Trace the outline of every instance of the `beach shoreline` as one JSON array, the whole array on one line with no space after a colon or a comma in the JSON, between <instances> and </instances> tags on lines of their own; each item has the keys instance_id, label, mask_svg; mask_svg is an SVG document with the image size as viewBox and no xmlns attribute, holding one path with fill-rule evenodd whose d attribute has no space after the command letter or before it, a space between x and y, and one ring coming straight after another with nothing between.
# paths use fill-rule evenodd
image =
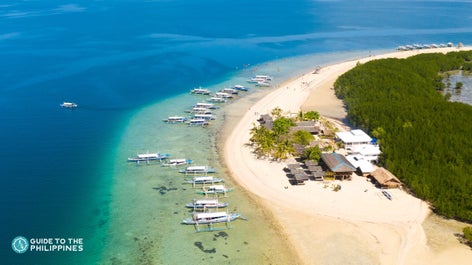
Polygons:
<instances>
[{"instance_id":1,"label":"beach shoreline","mask_svg":"<svg viewBox=\"0 0 472 265\"><path fill-rule=\"evenodd\" d=\"M358 63L364 63L373 59L392 58L404 58L426 52L443 52L458 51L457 47L436 49L395 52L363 58L325 66L315 73L313 69L308 69L306 74L279 84L277 88L265 93L262 98L248 107L245 113L237 115L228 110L222 130L225 141L221 151L223 159L229 173L238 184L259 198L264 206L268 207L300 257L302 264L421 264L425 262L433 263L438 254L430 251L422 224L430 214L429 206L424 202L400 190L392 190L393 202L386 199L371 184L361 177L355 177L351 182L337 182L344 187L339 193L334 192L321 183L309 182L303 186L290 186L283 170L285 163L257 159L247 145L250 136L249 132L259 115L268 113L277 106L289 114L301 111L316 110L323 116L345 123L346 114L343 102L335 97L332 87L338 76L352 68ZM455 255L459 252L465 258L468 254L459 246L453 246Z\"/></svg>"}]
</instances>

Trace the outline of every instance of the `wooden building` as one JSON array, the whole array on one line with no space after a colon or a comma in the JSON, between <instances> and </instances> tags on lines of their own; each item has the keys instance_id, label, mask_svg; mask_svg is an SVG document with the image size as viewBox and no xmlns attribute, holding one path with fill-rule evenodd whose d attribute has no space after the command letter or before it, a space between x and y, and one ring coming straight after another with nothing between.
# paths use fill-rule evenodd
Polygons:
<instances>
[{"instance_id":1,"label":"wooden building","mask_svg":"<svg viewBox=\"0 0 472 265\"><path fill-rule=\"evenodd\" d=\"M401 186L402 184L400 180L390 172L386 169L382 167L379 167L370 174L369 176L373 178L375 182L383 188L397 188Z\"/></svg>"},{"instance_id":2,"label":"wooden building","mask_svg":"<svg viewBox=\"0 0 472 265\"><path fill-rule=\"evenodd\" d=\"M320 133L320 129L319 126L317 126L315 121L301 121L296 123L296 126L290 128L290 132L294 132L302 130L306 131L313 135L316 135Z\"/></svg>"},{"instance_id":3,"label":"wooden building","mask_svg":"<svg viewBox=\"0 0 472 265\"><path fill-rule=\"evenodd\" d=\"M350 181L352 174L352 173L356 171L356 169L343 155L336 153L322 153L321 158L321 159L324 164L328 169L328 171L332 172L335 178L342 180L349 179Z\"/></svg>"}]
</instances>

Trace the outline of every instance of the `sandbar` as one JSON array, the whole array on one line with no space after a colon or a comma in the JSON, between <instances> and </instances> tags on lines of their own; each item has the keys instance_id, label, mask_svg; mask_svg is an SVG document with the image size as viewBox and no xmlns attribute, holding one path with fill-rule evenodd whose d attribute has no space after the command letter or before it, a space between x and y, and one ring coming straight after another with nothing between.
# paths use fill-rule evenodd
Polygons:
<instances>
[{"instance_id":1,"label":"sandbar","mask_svg":"<svg viewBox=\"0 0 472 265\"><path fill-rule=\"evenodd\" d=\"M350 181L333 181L332 184L340 184L343 188L336 193L327 183L309 181L305 185L291 186L283 170L287 162L278 162L256 158L249 145L250 131L261 114L267 114L277 106L288 114L315 109L323 116L339 122L340 128L346 128L345 120L346 116L343 102L335 97L332 87L335 80L358 63L364 63L371 60L386 58L404 58L421 53L458 51L458 48L440 48L435 49L404 51L371 56L332 65L323 66L320 70L310 69L303 75L286 82L280 83L277 88L252 105L237 122L224 125L232 128L224 144L223 156L230 175L241 186L258 197L260 202L271 211L288 237L289 242L296 249L304 264L437 264L442 260L457 260L459 265L463 261L472 260L472 252L465 246L458 244L439 252L430 250L422 224L431 211L428 204L399 189L391 190L394 200L389 200L376 188L363 177L355 177ZM459 48L463 50L470 48Z\"/></svg>"}]
</instances>

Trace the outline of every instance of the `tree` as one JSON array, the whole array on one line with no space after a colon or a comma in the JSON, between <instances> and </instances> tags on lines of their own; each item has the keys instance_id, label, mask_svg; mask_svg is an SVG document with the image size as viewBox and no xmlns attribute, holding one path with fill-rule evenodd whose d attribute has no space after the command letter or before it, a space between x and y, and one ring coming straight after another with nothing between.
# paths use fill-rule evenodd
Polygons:
<instances>
[{"instance_id":1,"label":"tree","mask_svg":"<svg viewBox=\"0 0 472 265\"><path fill-rule=\"evenodd\" d=\"M463 83L461 82L456 82L455 90L456 89L461 89L463 87Z\"/></svg>"},{"instance_id":2,"label":"tree","mask_svg":"<svg viewBox=\"0 0 472 265\"><path fill-rule=\"evenodd\" d=\"M468 242L472 243L472 227L466 227L462 229L464 230L463 231L464 237Z\"/></svg>"},{"instance_id":3,"label":"tree","mask_svg":"<svg viewBox=\"0 0 472 265\"><path fill-rule=\"evenodd\" d=\"M304 115L303 111L300 110L297 115L297 119L300 121L303 121L304 119Z\"/></svg>"},{"instance_id":4,"label":"tree","mask_svg":"<svg viewBox=\"0 0 472 265\"><path fill-rule=\"evenodd\" d=\"M306 148L302 158L305 160L310 160L319 161L321 157L321 153L322 153L319 147L317 146L313 146L315 147L310 147Z\"/></svg>"},{"instance_id":5,"label":"tree","mask_svg":"<svg viewBox=\"0 0 472 265\"><path fill-rule=\"evenodd\" d=\"M285 159L290 155L290 153L294 152L294 149L291 144L288 140L285 140L276 144L275 150L273 154L274 159L278 160Z\"/></svg>"},{"instance_id":6,"label":"tree","mask_svg":"<svg viewBox=\"0 0 472 265\"><path fill-rule=\"evenodd\" d=\"M280 117L275 120L274 119L273 127L272 129L276 136L280 136L288 133L291 126L295 125L293 121L291 119L284 117Z\"/></svg>"},{"instance_id":7,"label":"tree","mask_svg":"<svg viewBox=\"0 0 472 265\"><path fill-rule=\"evenodd\" d=\"M448 94L447 92L444 96L444 99L447 101L449 101L452 95L450 95L452 94L448 92Z\"/></svg>"},{"instance_id":8,"label":"tree","mask_svg":"<svg viewBox=\"0 0 472 265\"><path fill-rule=\"evenodd\" d=\"M281 108L279 107L274 108L271 112L271 115L276 119L281 117L282 116L282 112L283 112Z\"/></svg>"},{"instance_id":9,"label":"tree","mask_svg":"<svg viewBox=\"0 0 472 265\"><path fill-rule=\"evenodd\" d=\"M385 134L386 133L384 128L380 127L375 128L372 132L372 135L377 138L382 138Z\"/></svg>"},{"instance_id":10,"label":"tree","mask_svg":"<svg viewBox=\"0 0 472 265\"><path fill-rule=\"evenodd\" d=\"M275 138L272 133L263 126L254 126L251 130L250 134L251 134L250 142L251 142L254 147L254 148L256 155L261 156L265 156L270 155L275 145Z\"/></svg>"},{"instance_id":11,"label":"tree","mask_svg":"<svg viewBox=\"0 0 472 265\"><path fill-rule=\"evenodd\" d=\"M319 120L320 116L318 112L314 111L309 111L305 113L303 118L305 119L303 120L315 120L313 121Z\"/></svg>"},{"instance_id":12,"label":"tree","mask_svg":"<svg viewBox=\"0 0 472 265\"><path fill-rule=\"evenodd\" d=\"M449 96L444 96L437 91L439 82L444 82L445 76L444 71L460 70L464 64L471 62L472 52L461 51L445 54L426 54L405 59L389 59L372 61L358 66L347 72L337 79L334 86L336 95L345 102L349 121L353 126L361 127L381 139L383 148L381 160L382 164L405 183L415 195L432 203L435 212L450 218L472 221L472 179L470 175L472 164L465 161L472 161L472 142L469 135L472 130L472 106L446 101ZM459 88L454 93L460 93Z\"/></svg>"},{"instance_id":13,"label":"tree","mask_svg":"<svg viewBox=\"0 0 472 265\"><path fill-rule=\"evenodd\" d=\"M293 142L306 146L307 145L311 142L310 141L314 140L314 136L308 132L304 130L298 130L300 131L296 131L293 135Z\"/></svg>"}]
</instances>

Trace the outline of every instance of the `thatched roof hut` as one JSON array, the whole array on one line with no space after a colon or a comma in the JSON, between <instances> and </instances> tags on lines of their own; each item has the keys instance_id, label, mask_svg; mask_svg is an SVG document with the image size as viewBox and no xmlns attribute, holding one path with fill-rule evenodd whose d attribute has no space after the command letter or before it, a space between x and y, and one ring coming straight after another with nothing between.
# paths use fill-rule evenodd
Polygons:
<instances>
[{"instance_id":1,"label":"thatched roof hut","mask_svg":"<svg viewBox=\"0 0 472 265\"><path fill-rule=\"evenodd\" d=\"M273 120L271 116L267 114L264 114L260 116L260 117L257 121L263 126L267 129L270 130L273 128Z\"/></svg>"},{"instance_id":2,"label":"thatched roof hut","mask_svg":"<svg viewBox=\"0 0 472 265\"><path fill-rule=\"evenodd\" d=\"M296 123L296 126L290 128L290 132L294 132L302 130L309 132L311 134L319 134L320 130L318 126L317 127L315 121L301 121Z\"/></svg>"},{"instance_id":3,"label":"thatched roof hut","mask_svg":"<svg viewBox=\"0 0 472 265\"><path fill-rule=\"evenodd\" d=\"M292 144L292 146L295 150L295 154L299 156L300 156L304 155L306 148L305 146L300 144L294 144L296 143Z\"/></svg>"},{"instance_id":4,"label":"thatched roof hut","mask_svg":"<svg viewBox=\"0 0 472 265\"><path fill-rule=\"evenodd\" d=\"M401 186L402 184L400 180L394 175L386 169L382 167L379 167L369 175L383 188L397 188Z\"/></svg>"}]
</instances>

